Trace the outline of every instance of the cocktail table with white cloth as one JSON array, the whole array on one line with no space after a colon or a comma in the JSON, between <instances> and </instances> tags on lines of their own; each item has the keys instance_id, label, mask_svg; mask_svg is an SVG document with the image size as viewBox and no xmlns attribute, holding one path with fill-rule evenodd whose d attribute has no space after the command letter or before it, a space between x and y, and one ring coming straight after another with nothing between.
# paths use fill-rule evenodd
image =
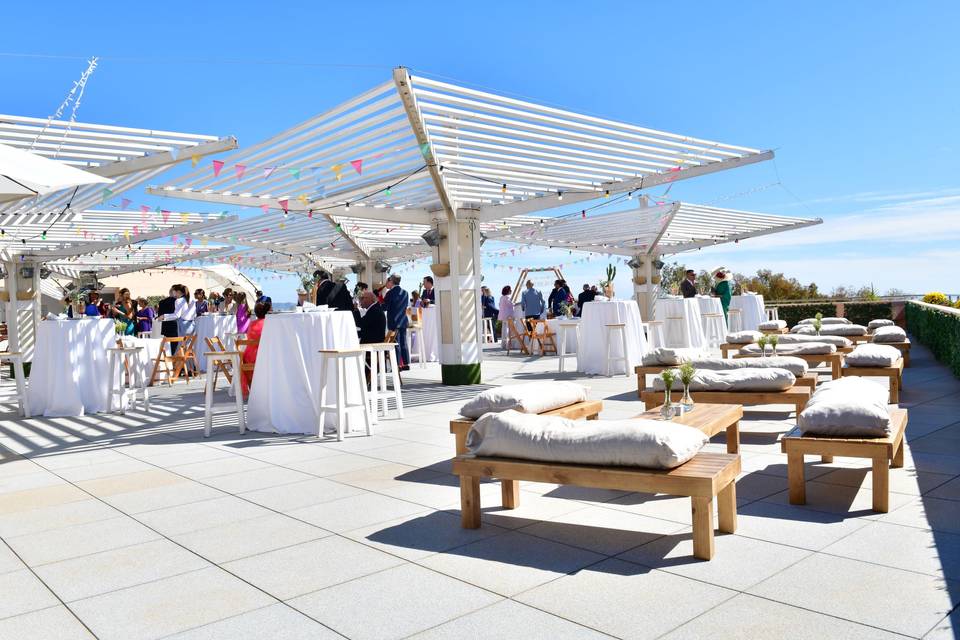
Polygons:
<instances>
[{"instance_id":1,"label":"cocktail table with white cloth","mask_svg":"<svg viewBox=\"0 0 960 640\"><path fill-rule=\"evenodd\" d=\"M227 345L227 335L237 333L237 323L235 314L208 314L200 315L195 321L196 347L201 371L206 371L206 359L200 356L209 350L205 338L219 337Z\"/></svg>"},{"instance_id":2,"label":"cocktail table with white cloth","mask_svg":"<svg viewBox=\"0 0 960 640\"><path fill-rule=\"evenodd\" d=\"M749 294L732 296L730 305L730 309L740 309L741 325L738 330L745 331L749 330L752 331L758 330L759 323L766 321L765 312L765 304L763 296L759 294L747 293Z\"/></svg>"},{"instance_id":3,"label":"cocktail table with white cloth","mask_svg":"<svg viewBox=\"0 0 960 640\"><path fill-rule=\"evenodd\" d=\"M440 330L440 322L439 311L436 306L430 306L420 309L421 315L422 333L424 344L425 360L428 362L439 362ZM416 345L414 341L411 347L411 354L415 351Z\"/></svg>"},{"instance_id":4,"label":"cocktail table with white cloth","mask_svg":"<svg viewBox=\"0 0 960 640\"><path fill-rule=\"evenodd\" d=\"M28 396L32 414L54 417L82 416L87 414L107 411L111 372L109 368L107 349L116 346L117 337L114 320L85 318L77 320L44 320L38 324L35 351L28 384Z\"/></svg>"},{"instance_id":5,"label":"cocktail table with white cloth","mask_svg":"<svg viewBox=\"0 0 960 640\"><path fill-rule=\"evenodd\" d=\"M633 372L634 367L641 364L642 356L648 349L642 329L638 304L633 301L618 301L589 302L585 304L581 313L580 342L578 353L578 371L589 374L604 374L606 370L606 325L624 323L627 346L627 371L625 372L621 363L611 369L613 375ZM611 351L612 357L618 357L623 355L619 339L614 339Z\"/></svg>"},{"instance_id":6,"label":"cocktail table with white cloth","mask_svg":"<svg viewBox=\"0 0 960 640\"><path fill-rule=\"evenodd\" d=\"M665 338L668 347L700 349L705 348L707 344L703 329L700 302L699 298L661 298L656 301L655 317L663 322ZM670 320L677 317L679 320Z\"/></svg>"},{"instance_id":7,"label":"cocktail table with white cloth","mask_svg":"<svg viewBox=\"0 0 960 640\"><path fill-rule=\"evenodd\" d=\"M247 413L247 429L255 431L282 433L318 434L318 413L320 369L321 360L318 352L322 349L359 347L359 341L352 313L345 311L316 311L318 312L268 314L264 322L250 394ZM360 397L361 391L358 385L351 385L346 390L349 401ZM327 388L328 400L336 395L336 376L331 376ZM356 380L355 370L347 370L347 380ZM328 422L332 427L336 416L328 413Z\"/></svg>"}]
</instances>

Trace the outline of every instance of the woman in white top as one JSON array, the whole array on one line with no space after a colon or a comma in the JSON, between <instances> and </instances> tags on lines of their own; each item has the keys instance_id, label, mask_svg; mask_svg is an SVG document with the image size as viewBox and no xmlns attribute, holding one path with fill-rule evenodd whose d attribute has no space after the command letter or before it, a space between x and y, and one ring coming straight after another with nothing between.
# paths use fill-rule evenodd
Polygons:
<instances>
[{"instance_id":1,"label":"woman in white top","mask_svg":"<svg viewBox=\"0 0 960 640\"><path fill-rule=\"evenodd\" d=\"M504 348L508 347L509 326L512 318L516 317L515 307L511 299L512 288L509 285L502 288L502 295L499 301L498 310L498 320L501 321L501 343Z\"/></svg>"}]
</instances>

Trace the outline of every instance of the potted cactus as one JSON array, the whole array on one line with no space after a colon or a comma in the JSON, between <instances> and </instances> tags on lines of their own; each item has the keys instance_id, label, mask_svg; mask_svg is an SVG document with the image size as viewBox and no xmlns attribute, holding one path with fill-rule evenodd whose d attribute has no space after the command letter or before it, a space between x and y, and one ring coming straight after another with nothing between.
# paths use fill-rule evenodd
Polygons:
<instances>
[{"instance_id":1,"label":"potted cactus","mask_svg":"<svg viewBox=\"0 0 960 640\"><path fill-rule=\"evenodd\" d=\"M608 264L606 270L606 279L599 282L599 284L605 296L611 301L614 297L614 281L617 270L615 266L611 264Z\"/></svg>"}]
</instances>

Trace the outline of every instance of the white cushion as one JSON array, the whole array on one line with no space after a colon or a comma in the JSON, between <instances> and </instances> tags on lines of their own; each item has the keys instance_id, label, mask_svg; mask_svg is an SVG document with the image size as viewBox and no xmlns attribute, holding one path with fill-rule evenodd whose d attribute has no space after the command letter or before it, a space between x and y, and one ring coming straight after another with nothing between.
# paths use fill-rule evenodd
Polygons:
<instances>
[{"instance_id":1,"label":"white cushion","mask_svg":"<svg viewBox=\"0 0 960 640\"><path fill-rule=\"evenodd\" d=\"M777 349L777 355L819 355L835 353L837 347L831 344L816 342L805 342L803 343L790 344L782 345L778 344ZM761 352L759 345L747 345L740 352L752 355L759 355ZM773 347L768 345L765 351L768 354L773 354Z\"/></svg>"},{"instance_id":2,"label":"white cushion","mask_svg":"<svg viewBox=\"0 0 960 640\"><path fill-rule=\"evenodd\" d=\"M811 342L816 342L826 344L831 344L839 348L843 348L852 346L852 341L847 338L840 336L823 336L796 334L779 335L779 345L804 343Z\"/></svg>"},{"instance_id":3,"label":"white cushion","mask_svg":"<svg viewBox=\"0 0 960 640\"><path fill-rule=\"evenodd\" d=\"M725 338L726 343L733 344L749 344L754 342L764 335L759 331L742 331L736 332L728 333Z\"/></svg>"},{"instance_id":4,"label":"white cushion","mask_svg":"<svg viewBox=\"0 0 960 640\"><path fill-rule=\"evenodd\" d=\"M700 351L695 349L658 347L643 355L642 358L642 364L646 366L671 365L678 365L696 356Z\"/></svg>"},{"instance_id":5,"label":"white cushion","mask_svg":"<svg viewBox=\"0 0 960 640\"><path fill-rule=\"evenodd\" d=\"M840 317L821 317L821 323L825 325L828 324L851 324L851 321L849 319ZM807 318L798 322L798 324L803 325L813 325L815 321L815 318Z\"/></svg>"},{"instance_id":6,"label":"white cushion","mask_svg":"<svg viewBox=\"0 0 960 640\"><path fill-rule=\"evenodd\" d=\"M787 370L776 368L763 368L748 367L739 369L722 371L697 370L690 386L691 391L778 391L786 389L794 385L796 380L795 376ZM665 387L662 378L658 377L654 379L654 390L664 391ZM673 391L682 389L677 371L677 379L674 384Z\"/></svg>"},{"instance_id":7,"label":"white cushion","mask_svg":"<svg viewBox=\"0 0 960 640\"><path fill-rule=\"evenodd\" d=\"M900 351L893 347L887 345L866 343L859 345L851 352L845 356L844 360L847 365L855 367L889 367L894 365L902 357Z\"/></svg>"},{"instance_id":8,"label":"white cushion","mask_svg":"<svg viewBox=\"0 0 960 640\"><path fill-rule=\"evenodd\" d=\"M883 326L875 330L873 336L873 342L878 343L884 343L905 342L907 338L905 331L901 328L897 326Z\"/></svg>"},{"instance_id":9,"label":"white cushion","mask_svg":"<svg viewBox=\"0 0 960 640\"><path fill-rule=\"evenodd\" d=\"M805 361L799 358L777 355L764 358L740 358L732 359L710 358L703 358L692 360L691 364L698 370L710 370L717 371L750 368L777 368L789 370L795 377L800 377L808 373L809 367Z\"/></svg>"},{"instance_id":10,"label":"white cushion","mask_svg":"<svg viewBox=\"0 0 960 640\"><path fill-rule=\"evenodd\" d=\"M485 415L472 426L467 435L467 448L473 455L487 457L505 457L550 462L612 466L627 466L660 469L674 468L688 461L702 449L708 439L705 434L694 428L674 423L642 419L578 422L560 417L531 415L508 411L503 413Z\"/></svg>"},{"instance_id":11,"label":"white cushion","mask_svg":"<svg viewBox=\"0 0 960 640\"><path fill-rule=\"evenodd\" d=\"M801 433L830 436L851 437L883 437L889 434L890 417L887 403L888 391L885 387L860 377L845 377L821 384L811 397L805 408L798 417L798 425Z\"/></svg>"},{"instance_id":12,"label":"white cushion","mask_svg":"<svg viewBox=\"0 0 960 640\"><path fill-rule=\"evenodd\" d=\"M868 331L872 332L880 327L890 326L894 326L895 323L891 320L887 319L874 319L869 322L867 326L868 327Z\"/></svg>"},{"instance_id":13,"label":"white cushion","mask_svg":"<svg viewBox=\"0 0 960 640\"><path fill-rule=\"evenodd\" d=\"M787 324L785 320L772 320L768 321L762 322L757 326L762 331L774 331L786 328Z\"/></svg>"},{"instance_id":14,"label":"white cushion","mask_svg":"<svg viewBox=\"0 0 960 640\"><path fill-rule=\"evenodd\" d=\"M540 413L584 401L587 396L587 389L581 385L569 382L549 381L515 385L505 385L483 391L463 406L460 411L463 416L470 418L477 418L489 412L498 412L514 410L526 413Z\"/></svg>"}]
</instances>

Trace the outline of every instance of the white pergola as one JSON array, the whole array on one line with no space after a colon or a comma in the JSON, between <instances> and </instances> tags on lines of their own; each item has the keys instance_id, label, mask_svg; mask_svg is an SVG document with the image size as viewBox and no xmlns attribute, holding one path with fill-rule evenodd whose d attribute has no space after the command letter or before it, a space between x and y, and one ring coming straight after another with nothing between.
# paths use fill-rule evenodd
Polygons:
<instances>
[{"instance_id":1,"label":"white pergola","mask_svg":"<svg viewBox=\"0 0 960 640\"><path fill-rule=\"evenodd\" d=\"M479 315L480 243L484 238L508 240L521 235L526 244L541 234L575 230L574 221L553 221L558 207L636 193L658 186L771 159L773 152L648 128L410 75L405 68L397 68L391 80L257 144L201 166L173 184L148 188L149 194L264 210L265 215L235 223L233 236L214 230L205 237L315 256L330 260L347 254L362 261L409 259L426 250L420 236L429 229L441 314L441 356L445 382L478 380L480 349ZM654 247L679 251L744 233L756 235L795 227L797 223L761 215L717 209L678 204L669 211L669 227L664 233L648 218L659 214L648 212L631 221L633 243L648 247L644 252L628 249L619 230L590 226L579 233L606 233L623 252L655 259ZM279 220L281 210L289 215L282 232L256 233L269 220ZM580 244L591 240L581 234L575 238Z\"/></svg>"}]
</instances>

